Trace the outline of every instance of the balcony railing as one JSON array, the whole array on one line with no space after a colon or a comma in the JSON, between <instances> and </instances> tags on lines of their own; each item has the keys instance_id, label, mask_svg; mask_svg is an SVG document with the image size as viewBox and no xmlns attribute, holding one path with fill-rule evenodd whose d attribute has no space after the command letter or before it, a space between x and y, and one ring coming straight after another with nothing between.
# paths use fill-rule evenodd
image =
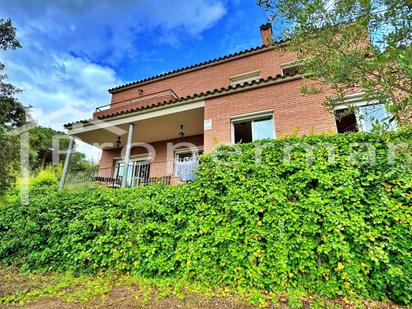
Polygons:
<instances>
[{"instance_id":1,"label":"balcony railing","mask_svg":"<svg viewBox=\"0 0 412 309\"><path fill-rule=\"evenodd\" d=\"M195 173L199 163L198 158L189 158L191 159L168 161L155 162L145 161L138 161L130 162L128 166L127 178L124 184L128 187L145 186L155 184L163 184L165 185L193 180L196 178ZM119 188L123 185L124 163L118 163L116 166L89 171L72 171L67 175L66 184L67 187L90 187L99 186L113 188Z\"/></svg>"},{"instance_id":2,"label":"balcony railing","mask_svg":"<svg viewBox=\"0 0 412 309\"><path fill-rule=\"evenodd\" d=\"M104 114L122 110L126 108L128 109L140 106L147 105L179 98L177 94L171 89L161 91L157 92L146 95L142 95L113 103L97 107L94 114L93 113L94 117L104 115Z\"/></svg>"}]
</instances>

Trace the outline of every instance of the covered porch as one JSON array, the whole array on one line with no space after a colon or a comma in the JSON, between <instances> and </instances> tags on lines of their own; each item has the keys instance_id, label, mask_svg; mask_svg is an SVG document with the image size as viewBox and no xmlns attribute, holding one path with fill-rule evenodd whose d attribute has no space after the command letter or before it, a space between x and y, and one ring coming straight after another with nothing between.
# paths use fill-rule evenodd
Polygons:
<instances>
[{"instance_id":1,"label":"covered porch","mask_svg":"<svg viewBox=\"0 0 412 309\"><path fill-rule=\"evenodd\" d=\"M66 182L83 182L90 181L115 188L148 185L156 183L173 184L193 180L195 176L195 170L199 163L199 157L203 152L204 102L195 102L193 103L133 113L102 119L94 118L89 122L76 125L69 128L69 133L72 138L77 139L101 149L102 153L98 169L86 175L67 174Z\"/></svg>"}]
</instances>

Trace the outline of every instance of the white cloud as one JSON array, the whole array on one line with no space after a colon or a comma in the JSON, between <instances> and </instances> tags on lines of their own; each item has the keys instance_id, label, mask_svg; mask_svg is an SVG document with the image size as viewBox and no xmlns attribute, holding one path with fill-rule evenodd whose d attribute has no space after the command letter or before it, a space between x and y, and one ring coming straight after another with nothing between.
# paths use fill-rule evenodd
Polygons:
<instances>
[{"instance_id":1,"label":"white cloud","mask_svg":"<svg viewBox=\"0 0 412 309\"><path fill-rule=\"evenodd\" d=\"M41 47L47 49L71 51L80 56L93 59L97 57L112 64L116 63L126 56L136 55L135 43L138 38L136 34L149 33L156 28L160 34L151 38L153 41L168 42L165 38L171 37L178 38L179 41L186 38L198 37L202 32L208 29L227 13L221 0L193 0L189 1L175 0L142 0L138 1L126 0L101 0L97 1L85 0L72 1L58 0L11 0L0 2L0 9L4 17L10 16L18 27L22 38L28 38L32 42L41 41Z\"/></svg>"},{"instance_id":2,"label":"white cloud","mask_svg":"<svg viewBox=\"0 0 412 309\"><path fill-rule=\"evenodd\" d=\"M41 125L62 131L65 123L86 119L91 117L95 107L109 103L110 97L106 89L120 82L113 69L91 63L85 59L66 55L58 56L54 55L46 59L48 66L41 65L31 66L17 53L13 56L13 62L6 62L9 74L23 91L18 98L26 105L33 106L31 114L34 120ZM97 160L100 156L100 151L83 143L79 143L79 150L85 152L89 159ZM33 58L41 56L34 53Z\"/></svg>"},{"instance_id":3,"label":"white cloud","mask_svg":"<svg viewBox=\"0 0 412 309\"><path fill-rule=\"evenodd\" d=\"M31 58L27 58L27 53L23 49L6 55L1 61L6 63L8 75L12 77L14 83L24 91L17 96L26 105L32 106L31 114L34 120L40 125L63 131L63 124L74 121L90 118L95 107L108 103L110 99L107 89L120 82L114 70L108 67L97 65L85 59L62 54L54 55L51 51L46 58L37 49L32 49ZM100 157L100 150L79 141L78 150L86 153L89 160L97 161Z\"/></svg>"},{"instance_id":4,"label":"white cloud","mask_svg":"<svg viewBox=\"0 0 412 309\"><path fill-rule=\"evenodd\" d=\"M149 12L156 12L155 14L158 18L147 21L153 26L159 26L165 30L172 31L179 28L185 31L189 36L197 36L214 25L220 18L226 14L226 10L222 2L216 1L199 0L195 1L190 1L191 5L182 4L182 1L176 1L152 0L147 8Z\"/></svg>"},{"instance_id":5,"label":"white cloud","mask_svg":"<svg viewBox=\"0 0 412 309\"><path fill-rule=\"evenodd\" d=\"M200 38L202 32L213 26L227 12L221 0L194 0L190 1L168 0L142 0L138 1L124 0L101 0L97 1L87 0L66 1L62 0L12 0L0 2L1 17L12 19L18 31L18 36L23 48L16 51L0 53L0 61L6 64L6 69L12 83L23 89L23 93L18 96L24 104L33 106L33 115L40 125L48 126L63 131L62 124L90 117L97 106L110 103L110 97L106 89L125 82L118 77L114 68L125 59L139 55L138 40L142 34L146 40L148 34L153 33L152 42L175 45L188 38ZM63 114L56 118L47 117L52 112L74 108L79 111L79 115Z\"/></svg>"},{"instance_id":6,"label":"white cloud","mask_svg":"<svg viewBox=\"0 0 412 309\"><path fill-rule=\"evenodd\" d=\"M32 108L29 115L31 119L35 120L35 122L43 126L49 127L59 131L61 131L62 125L68 122L68 119L72 119L71 121L88 118L89 114L83 112L70 106L66 106L61 109L54 111L50 113L46 113L40 108ZM86 154L89 161L97 163L101 156L101 150L96 147L90 145L83 142L79 140L76 140L76 150L82 152Z\"/></svg>"},{"instance_id":7,"label":"white cloud","mask_svg":"<svg viewBox=\"0 0 412 309\"><path fill-rule=\"evenodd\" d=\"M48 114L69 107L76 108L81 115L90 117L95 107L108 103L110 99L107 89L117 83L121 82L116 76L115 72L112 68L94 64L85 59L68 55L58 55L49 54L47 58L44 58L36 52L32 53L33 60L29 59L25 59L26 53L22 49L12 55L8 54L10 58L0 59L6 63L8 74L12 77L12 81L24 91L18 96L25 105L32 105L36 110L37 115L41 109L43 114ZM42 125L47 125L62 130L62 124L74 120L82 120L80 119L72 119L77 115L69 115L66 117L61 116L62 123L47 123L47 118L43 117L43 121Z\"/></svg>"}]
</instances>

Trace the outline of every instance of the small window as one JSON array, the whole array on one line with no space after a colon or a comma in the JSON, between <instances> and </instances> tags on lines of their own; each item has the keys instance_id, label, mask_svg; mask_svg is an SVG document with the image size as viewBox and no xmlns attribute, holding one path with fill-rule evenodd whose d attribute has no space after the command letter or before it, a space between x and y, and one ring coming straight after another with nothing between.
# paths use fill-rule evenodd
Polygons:
<instances>
[{"instance_id":1,"label":"small window","mask_svg":"<svg viewBox=\"0 0 412 309\"><path fill-rule=\"evenodd\" d=\"M366 105L360 105L356 107L350 108L342 108L335 111L335 116L337 129L339 133L350 132L355 132L359 131L368 132L372 131L377 125L381 125L384 129L391 130L396 129L396 124L390 121L391 115L388 113L384 104L372 104Z\"/></svg>"},{"instance_id":2,"label":"small window","mask_svg":"<svg viewBox=\"0 0 412 309\"><path fill-rule=\"evenodd\" d=\"M281 72L283 76L288 75L294 75L298 70L298 64L296 62L292 62L290 63L286 63L281 65Z\"/></svg>"},{"instance_id":3,"label":"small window","mask_svg":"<svg viewBox=\"0 0 412 309\"><path fill-rule=\"evenodd\" d=\"M254 119L246 120L239 120L233 122L233 135L234 143L247 143L255 141L261 139L274 139L274 125L273 116L267 116Z\"/></svg>"},{"instance_id":4,"label":"small window","mask_svg":"<svg viewBox=\"0 0 412 309\"><path fill-rule=\"evenodd\" d=\"M261 77L260 71L252 71L254 72L250 72L234 76L230 77L230 85L242 84L248 82L256 80L259 80Z\"/></svg>"}]
</instances>

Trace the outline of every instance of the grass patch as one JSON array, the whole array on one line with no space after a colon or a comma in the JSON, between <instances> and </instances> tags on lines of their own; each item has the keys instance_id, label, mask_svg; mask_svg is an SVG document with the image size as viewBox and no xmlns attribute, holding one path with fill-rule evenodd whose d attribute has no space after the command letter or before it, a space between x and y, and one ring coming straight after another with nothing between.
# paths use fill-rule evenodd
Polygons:
<instances>
[{"instance_id":1,"label":"grass patch","mask_svg":"<svg viewBox=\"0 0 412 309\"><path fill-rule=\"evenodd\" d=\"M6 307L10 306L15 307L24 306L24 308L54 308L58 306L64 308L75 308L80 306L84 308L100 307L143 308L175 307L186 308L317 308L402 308L391 303L367 302L357 298L352 299L338 298L331 300L315 295L307 295L301 291L292 290L268 293L257 289L239 289L235 290L227 287L212 288L196 282L188 282L174 278L164 279L149 279L126 274L100 273L96 275L74 276L69 273L21 273L17 270L12 268L0 268L0 305Z\"/></svg>"}]
</instances>

